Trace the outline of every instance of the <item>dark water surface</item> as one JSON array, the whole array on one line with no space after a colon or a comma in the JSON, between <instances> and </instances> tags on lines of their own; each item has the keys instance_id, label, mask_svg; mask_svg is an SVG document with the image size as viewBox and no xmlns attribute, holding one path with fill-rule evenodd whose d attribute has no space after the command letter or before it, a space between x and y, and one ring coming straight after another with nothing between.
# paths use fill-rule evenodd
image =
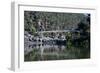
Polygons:
<instances>
[{"instance_id":1,"label":"dark water surface","mask_svg":"<svg viewBox=\"0 0 100 73\"><path fill-rule=\"evenodd\" d=\"M83 59L90 58L90 53L91 52L87 51L87 49L83 48L77 48L75 47L67 48L66 44L57 44L53 43L53 44L48 43L42 44L44 43L40 43L31 45L30 44L30 48L27 50L25 50L24 61L37 61L52 60L57 60L72 59Z\"/></svg>"}]
</instances>

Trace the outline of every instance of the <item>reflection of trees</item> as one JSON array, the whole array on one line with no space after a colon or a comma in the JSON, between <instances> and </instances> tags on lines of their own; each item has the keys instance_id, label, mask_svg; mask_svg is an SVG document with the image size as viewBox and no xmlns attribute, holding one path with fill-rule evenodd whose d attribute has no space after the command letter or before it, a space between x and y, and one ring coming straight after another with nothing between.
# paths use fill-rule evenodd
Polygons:
<instances>
[{"instance_id":1,"label":"reflection of trees","mask_svg":"<svg viewBox=\"0 0 100 73\"><path fill-rule=\"evenodd\" d=\"M67 48L72 49L73 48L76 49L76 48L80 50L80 53L79 56L80 58L86 58L86 57L90 57L90 15L88 15L86 18L87 18L79 23L77 29L74 29L80 32L74 32L71 34L71 33L67 34L66 39L67 39ZM77 47L75 48L75 47ZM80 49L81 49L81 50Z\"/></svg>"},{"instance_id":2,"label":"reflection of trees","mask_svg":"<svg viewBox=\"0 0 100 73\"><path fill-rule=\"evenodd\" d=\"M82 47L89 49L90 47L89 43L90 45L90 23L89 25L90 21L87 20L83 22L82 20L78 25L78 28L75 30L79 30L81 32L77 33L81 36L79 38L75 39L75 40L81 48ZM88 15L87 19L91 18L89 17Z\"/></svg>"},{"instance_id":3,"label":"reflection of trees","mask_svg":"<svg viewBox=\"0 0 100 73\"><path fill-rule=\"evenodd\" d=\"M39 43L38 42L39 49L34 48L34 45L32 48L34 49L26 55L25 56L25 61L45 60L49 60L64 59L73 59L86 58L90 57L90 15L86 16L83 14L75 13L77 14L73 13L56 13L42 12L26 11L25 10L24 17L24 23L25 27L24 29L29 33L27 34L31 34L32 37L32 39L30 39L31 37L29 39L29 42L36 43L36 39L38 38ZM42 41L41 40L40 40L42 36L41 37L41 33L36 33L34 32L43 31L52 31L56 30L71 30L71 32L67 32L66 34L66 32L48 33L49 32L43 33L43 34L45 38L50 39L46 41L46 39L41 42L46 43L42 45L40 42ZM50 53L48 54L42 55L42 59L41 56L39 48L40 49L41 49L41 45L43 46L47 44L54 47L47 49L49 48L45 48L44 51L45 52ZM64 47L61 45L66 45L66 48L63 49L62 47ZM54 48L55 44L59 46L56 49L55 46ZM72 30L73 28L73 32ZM28 35L27 37L29 37ZM29 46L28 48L30 48ZM51 56L50 54L51 52Z\"/></svg>"}]
</instances>

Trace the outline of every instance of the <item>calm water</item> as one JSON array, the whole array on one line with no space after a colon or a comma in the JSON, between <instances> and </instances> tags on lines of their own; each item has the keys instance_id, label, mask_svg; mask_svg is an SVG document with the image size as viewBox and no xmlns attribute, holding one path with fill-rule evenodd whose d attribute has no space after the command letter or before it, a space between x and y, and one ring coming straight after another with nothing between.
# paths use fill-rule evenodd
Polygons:
<instances>
[{"instance_id":1,"label":"calm water","mask_svg":"<svg viewBox=\"0 0 100 73\"><path fill-rule=\"evenodd\" d=\"M37 43L28 46L31 47L26 50L25 50L24 54L25 53L24 57L25 56L24 58L26 58L23 60L28 61L35 61L50 60L57 60L72 59L83 59L81 58L85 59L83 58L89 58L90 56L90 52L89 52L85 49L73 47L69 48L67 48L66 44L60 44L60 45L53 43L49 44L51 43L46 43L42 44L44 43L40 43L36 44Z\"/></svg>"}]
</instances>

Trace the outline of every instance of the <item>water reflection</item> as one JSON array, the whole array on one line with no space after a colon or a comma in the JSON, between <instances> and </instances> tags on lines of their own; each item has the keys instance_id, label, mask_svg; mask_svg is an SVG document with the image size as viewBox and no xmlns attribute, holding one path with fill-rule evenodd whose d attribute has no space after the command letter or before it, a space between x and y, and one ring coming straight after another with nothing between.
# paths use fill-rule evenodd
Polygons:
<instances>
[{"instance_id":1,"label":"water reflection","mask_svg":"<svg viewBox=\"0 0 100 73\"><path fill-rule=\"evenodd\" d=\"M71 49L67 48L66 44L59 44L59 45L53 41L52 43L54 44L42 43L44 42L41 43L29 45L30 46L30 50L28 49L29 50L25 50L25 61L33 61L48 60L57 60L72 59L89 58L89 56L86 56L85 58L86 53L87 54L89 55L89 51L88 53L85 49L73 47L69 48Z\"/></svg>"}]
</instances>

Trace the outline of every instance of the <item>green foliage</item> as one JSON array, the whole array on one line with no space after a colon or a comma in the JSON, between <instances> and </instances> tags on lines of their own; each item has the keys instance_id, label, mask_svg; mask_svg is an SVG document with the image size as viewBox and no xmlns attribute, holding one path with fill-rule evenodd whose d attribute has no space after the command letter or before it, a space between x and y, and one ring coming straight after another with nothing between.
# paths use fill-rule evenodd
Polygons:
<instances>
[{"instance_id":1,"label":"green foliage","mask_svg":"<svg viewBox=\"0 0 100 73\"><path fill-rule=\"evenodd\" d=\"M36 30L37 32L39 29L38 23L40 19L41 21L41 22L43 25L46 31L47 30L67 30L65 29L69 30L68 29L76 28L78 23L83 20L85 16L83 15L85 14L77 13L64 13L50 12L41 12L37 11L39 12L35 11L25 11L24 14L24 24L25 28L24 26L25 31L28 31L30 33L32 29L31 27L34 27Z\"/></svg>"},{"instance_id":2,"label":"green foliage","mask_svg":"<svg viewBox=\"0 0 100 73\"><path fill-rule=\"evenodd\" d=\"M36 28L36 17L35 12L27 11L25 11L24 14L24 30L30 32L28 33L33 34L36 30L35 26Z\"/></svg>"},{"instance_id":3,"label":"green foliage","mask_svg":"<svg viewBox=\"0 0 100 73\"><path fill-rule=\"evenodd\" d=\"M76 49L77 49L77 52L79 49L79 53L78 51L77 53L77 57L80 58L87 58L85 57L89 58L90 56L90 22L86 20L89 19L90 19L90 17L86 17L84 20L79 23L77 28L75 29L80 32L67 33L66 35L67 43L66 43L67 45L67 49L70 49L71 51L74 50L74 54Z\"/></svg>"},{"instance_id":4,"label":"green foliage","mask_svg":"<svg viewBox=\"0 0 100 73\"><path fill-rule=\"evenodd\" d=\"M72 34L73 33L69 32L66 34L66 38L67 44L66 42L67 49L68 49L72 48L73 44L72 43Z\"/></svg>"},{"instance_id":5,"label":"green foliage","mask_svg":"<svg viewBox=\"0 0 100 73\"><path fill-rule=\"evenodd\" d=\"M83 14L79 13L65 13L49 12L29 11L25 11L24 14L24 30L28 32L28 33L32 35L36 35L37 34L33 34L37 31L39 31L39 27L38 23L40 19L41 20L41 24L44 26L45 30L45 31L52 30L70 30L74 28L74 30L72 31L78 31L80 32L70 32L66 33L66 47L67 47L62 54L65 54L63 55L62 56L60 52L58 57L58 55L43 55L45 60L63 59L67 59L80 58L89 58L90 56L90 18L89 16L87 21L87 17L82 13ZM34 50L26 55L25 56L25 61L29 61L42 60L43 58L42 58L40 53L38 53L34 48ZM54 36L57 34L54 34L44 33L45 36Z\"/></svg>"},{"instance_id":6,"label":"green foliage","mask_svg":"<svg viewBox=\"0 0 100 73\"><path fill-rule=\"evenodd\" d=\"M90 45L90 24L87 22L80 22L78 25L78 30L80 31L79 35L80 33L80 37L78 38L77 39L78 43L81 47L89 49L88 48L90 47L89 43Z\"/></svg>"},{"instance_id":7,"label":"green foliage","mask_svg":"<svg viewBox=\"0 0 100 73\"><path fill-rule=\"evenodd\" d=\"M81 48L82 50L81 50L82 54L80 55L80 57L90 57L90 21L87 21L87 19L90 19L90 17L86 17L85 19L86 19L86 20L82 21L78 24L78 27L77 30L81 31L79 32L80 37L77 38L77 39L74 39L74 44L76 46L77 45L77 48ZM77 34L76 36L78 36ZM77 44L78 44L78 45Z\"/></svg>"},{"instance_id":8,"label":"green foliage","mask_svg":"<svg viewBox=\"0 0 100 73\"><path fill-rule=\"evenodd\" d=\"M36 28L35 27L31 27L31 32L33 35L36 31Z\"/></svg>"}]
</instances>

